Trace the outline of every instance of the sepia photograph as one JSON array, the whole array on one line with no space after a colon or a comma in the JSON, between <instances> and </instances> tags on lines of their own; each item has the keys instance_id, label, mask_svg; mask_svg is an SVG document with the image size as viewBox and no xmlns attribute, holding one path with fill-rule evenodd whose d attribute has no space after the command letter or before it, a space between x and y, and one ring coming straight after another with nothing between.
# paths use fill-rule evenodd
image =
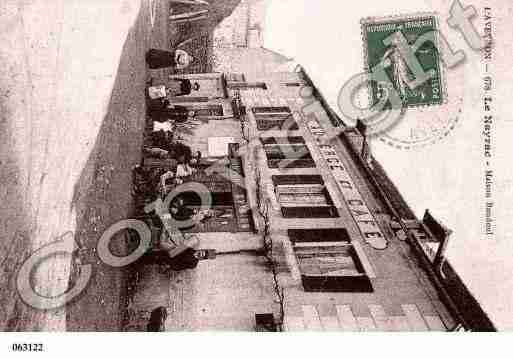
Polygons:
<instances>
[{"instance_id":1,"label":"sepia photograph","mask_svg":"<svg viewBox=\"0 0 513 359\"><path fill-rule=\"evenodd\" d=\"M513 4L506 0L407 0L346 2L315 0L1 0L0 7L0 323L0 339L8 357L19 352L47 352L52 335L67 340L64 332L117 333L124 342L150 339L171 346L178 333L255 333L243 342L254 347L266 335L254 332L287 332L299 341L325 336L338 345L349 335L369 341L370 332L424 333L419 343L434 341L436 332L507 332L513 330L513 195L511 94L513 90ZM42 333L40 340L15 339L25 333ZM141 332L172 332L166 338Z\"/></svg>"}]
</instances>

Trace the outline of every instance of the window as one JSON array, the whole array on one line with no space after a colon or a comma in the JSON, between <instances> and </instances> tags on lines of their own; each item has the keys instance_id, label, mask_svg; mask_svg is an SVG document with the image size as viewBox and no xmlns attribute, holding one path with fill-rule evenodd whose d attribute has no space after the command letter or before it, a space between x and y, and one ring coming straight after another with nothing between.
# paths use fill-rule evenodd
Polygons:
<instances>
[{"instance_id":1,"label":"window","mask_svg":"<svg viewBox=\"0 0 513 359\"><path fill-rule=\"evenodd\" d=\"M278 186L276 190L279 200L282 206L296 207L300 207L306 204L313 207L329 205L327 197L324 194L322 185L294 185L292 186Z\"/></svg>"},{"instance_id":2,"label":"window","mask_svg":"<svg viewBox=\"0 0 513 359\"><path fill-rule=\"evenodd\" d=\"M267 155L268 159L290 159L307 158L311 158L311 156L307 146L304 144L268 144L264 145L264 149Z\"/></svg>"},{"instance_id":3,"label":"window","mask_svg":"<svg viewBox=\"0 0 513 359\"><path fill-rule=\"evenodd\" d=\"M339 292L373 292L372 285L352 244L345 228L332 228L328 229L289 229L288 234L293 245L294 252L297 258L302 279L303 286L306 291Z\"/></svg>"},{"instance_id":4,"label":"window","mask_svg":"<svg viewBox=\"0 0 513 359\"><path fill-rule=\"evenodd\" d=\"M276 130L281 131L294 131L300 129L292 116L284 118L277 117L273 115L269 116L265 115L263 116L256 116L257 129L260 131Z\"/></svg>"},{"instance_id":5,"label":"window","mask_svg":"<svg viewBox=\"0 0 513 359\"><path fill-rule=\"evenodd\" d=\"M301 136L290 136L286 137L261 137L260 139L262 143L262 144L266 145L267 144L296 144L301 143L299 144L304 144L305 142L304 138Z\"/></svg>"},{"instance_id":6,"label":"window","mask_svg":"<svg viewBox=\"0 0 513 359\"><path fill-rule=\"evenodd\" d=\"M289 229L288 234L293 244L304 242L350 242L350 238L348 233L345 228L325 228L323 229Z\"/></svg>"},{"instance_id":7,"label":"window","mask_svg":"<svg viewBox=\"0 0 513 359\"><path fill-rule=\"evenodd\" d=\"M188 106L189 109L195 111L197 117L205 116L211 116L213 117L218 116L222 116L224 115L223 106L219 104L209 104L205 106Z\"/></svg>"},{"instance_id":8,"label":"window","mask_svg":"<svg viewBox=\"0 0 513 359\"><path fill-rule=\"evenodd\" d=\"M209 102L210 98L206 96L193 96L189 95L187 96L177 96L169 97L170 101L173 103L178 103L182 104L189 103L195 102L193 103L204 102Z\"/></svg>"},{"instance_id":9,"label":"window","mask_svg":"<svg viewBox=\"0 0 513 359\"><path fill-rule=\"evenodd\" d=\"M192 102L196 102L195 99L200 98L225 98L223 79L219 76L201 76L195 77L194 75L190 75L185 78L189 79L192 85L196 83L200 86L198 90L192 90L188 95L174 96L170 98L172 104L178 98L184 99L185 101ZM183 78L179 75L172 75L171 79L172 78Z\"/></svg>"},{"instance_id":10,"label":"window","mask_svg":"<svg viewBox=\"0 0 513 359\"><path fill-rule=\"evenodd\" d=\"M338 214L320 176L309 176L298 175L294 176L272 176L277 199L280 204L283 217L288 218L317 218L338 217Z\"/></svg>"},{"instance_id":11,"label":"window","mask_svg":"<svg viewBox=\"0 0 513 359\"><path fill-rule=\"evenodd\" d=\"M350 244L335 246L325 246L295 245L294 250L300 266L300 271L303 275L314 276L322 275L325 276L356 276L362 273L362 269L358 267L353 257L352 248Z\"/></svg>"},{"instance_id":12,"label":"window","mask_svg":"<svg viewBox=\"0 0 513 359\"><path fill-rule=\"evenodd\" d=\"M292 114L290 108L285 106L269 106L267 107L253 107L252 111L253 111L257 124L257 130L264 131L273 129L282 130L298 130L298 126L294 119Z\"/></svg>"},{"instance_id":13,"label":"window","mask_svg":"<svg viewBox=\"0 0 513 359\"><path fill-rule=\"evenodd\" d=\"M294 184L302 183L303 184L322 184L324 183L320 175L276 175L272 177L272 181L275 186L279 185Z\"/></svg>"},{"instance_id":14,"label":"window","mask_svg":"<svg viewBox=\"0 0 513 359\"><path fill-rule=\"evenodd\" d=\"M231 89L238 89L242 90L249 89L260 89L267 90L267 86L266 83L262 82L227 82L227 87Z\"/></svg>"},{"instance_id":15,"label":"window","mask_svg":"<svg viewBox=\"0 0 513 359\"><path fill-rule=\"evenodd\" d=\"M289 107L285 106L268 106L266 107L253 107L253 111L256 115L261 114L286 115L288 115L287 116L291 114L291 111Z\"/></svg>"},{"instance_id":16,"label":"window","mask_svg":"<svg viewBox=\"0 0 513 359\"><path fill-rule=\"evenodd\" d=\"M246 81L245 76L244 74L240 73L226 73L225 76L226 81L231 82L244 82Z\"/></svg>"},{"instance_id":17,"label":"window","mask_svg":"<svg viewBox=\"0 0 513 359\"><path fill-rule=\"evenodd\" d=\"M291 137L265 138L260 140L264 145L264 150L267 157L268 166L271 168L312 168L316 166L308 148L305 144L303 138L299 136L295 136Z\"/></svg>"},{"instance_id":18,"label":"window","mask_svg":"<svg viewBox=\"0 0 513 359\"><path fill-rule=\"evenodd\" d=\"M203 171L198 171L191 175L190 180L202 184L207 188L212 200L211 210L208 217L201 221L191 228L185 230L192 232L251 232L253 227L251 211L249 207L246 190L241 185L242 181L239 176L233 175L233 178L227 179L224 175L218 174L207 174ZM193 192L185 192L182 196L185 206L196 211L201 204L201 199L199 195ZM232 157L230 159L229 169L242 175L242 163L240 157Z\"/></svg>"},{"instance_id":19,"label":"window","mask_svg":"<svg viewBox=\"0 0 513 359\"><path fill-rule=\"evenodd\" d=\"M267 154L267 158L274 158L278 159L285 158L301 158L306 157L311 158L310 153L307 146L302 144L300 145L280 143L278 144L273 144L264 146L265 153Z\"/></svg>"}]
</instances>

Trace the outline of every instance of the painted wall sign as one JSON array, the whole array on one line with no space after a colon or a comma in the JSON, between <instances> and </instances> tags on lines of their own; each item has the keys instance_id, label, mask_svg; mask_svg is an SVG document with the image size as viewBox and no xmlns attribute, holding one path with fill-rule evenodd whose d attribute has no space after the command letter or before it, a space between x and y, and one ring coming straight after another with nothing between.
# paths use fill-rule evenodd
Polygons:
<instances>
[{"instance_id":1,"label":"painted wall sign","mask_svg":"<svg viewBox=\"0 0 513 359\"><path fill-rule=\"evenodd\" d=\"M312 119L307 122L307 126L318 143L318 147L322 156L326 162L335 179L352 216L361 232L364 240L375 249L386 249L388 242L378 225L355 185L353 180L335 150L334 146L330 145L322 144L322 140L326 133L317 120Z\"/></svg>"}]
</instances>

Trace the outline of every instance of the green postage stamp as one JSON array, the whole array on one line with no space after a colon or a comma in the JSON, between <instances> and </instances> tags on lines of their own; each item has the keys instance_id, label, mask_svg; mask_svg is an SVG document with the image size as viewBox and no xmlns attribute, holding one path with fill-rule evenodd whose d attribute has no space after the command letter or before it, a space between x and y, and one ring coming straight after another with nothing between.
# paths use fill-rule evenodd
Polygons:
<instances>
[{"instance_id":1,"label":"green postage stamp","mask_svg":"<svg viewBox=\"0 0 513 359\"><path fill-rule=\"evenodd\" d=\"M370 73L377 73L379 69L384 69L378 80L369 82L369 95L371 104L377 103L386 95L386 91L395 91L401 100L404 107L412 107L444 104L446 95L443 84L442 71L438 42L438 25L436 15L428 13L422 14L381 18L366 18L361 20L365 59L365 69Z\"/></svg>"}]
</instances>

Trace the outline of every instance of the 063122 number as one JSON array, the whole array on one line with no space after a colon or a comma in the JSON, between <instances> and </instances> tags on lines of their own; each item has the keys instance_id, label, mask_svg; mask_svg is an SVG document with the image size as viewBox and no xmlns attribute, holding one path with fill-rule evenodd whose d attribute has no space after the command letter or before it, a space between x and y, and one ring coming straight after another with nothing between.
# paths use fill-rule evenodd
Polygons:
<instances>
[{"instance_id":1,"label":"063122 number","mask_svg":"<svg viewBox=\"0 0 513 359\"><path fill-rule=\"evenodd\" d=\"M42 352L43 350L43 344L41 343L13 343L11 346L11 350L17 352Z\"/></svg>"}]
</instances>

